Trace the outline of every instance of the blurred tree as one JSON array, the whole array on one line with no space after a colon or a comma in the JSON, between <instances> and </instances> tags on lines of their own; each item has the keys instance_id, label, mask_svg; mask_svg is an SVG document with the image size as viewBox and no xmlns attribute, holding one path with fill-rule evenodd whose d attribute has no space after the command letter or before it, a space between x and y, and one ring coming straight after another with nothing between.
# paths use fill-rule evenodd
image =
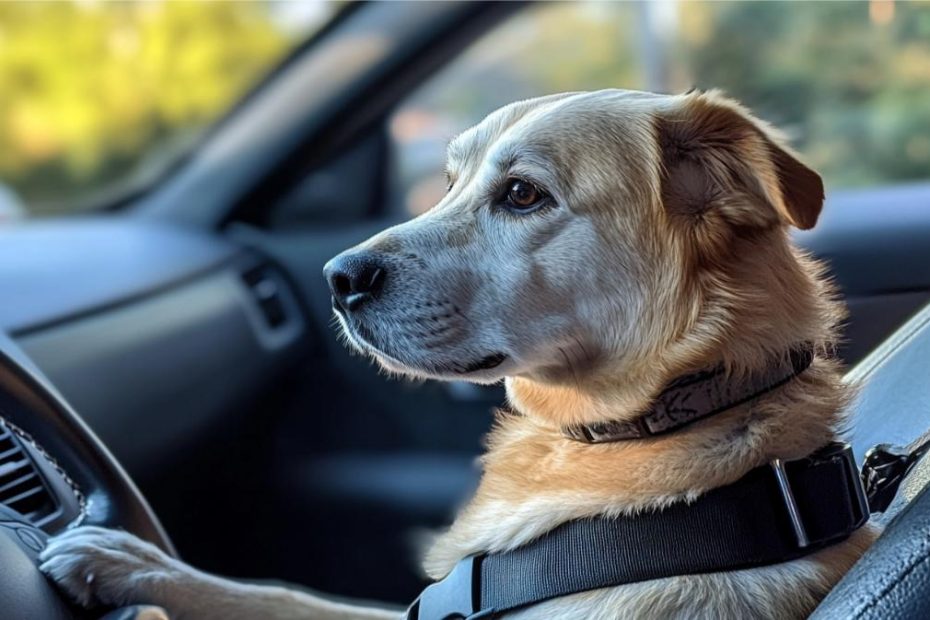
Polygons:
<instances>
[{"instance_id":1,"label":"blurred tree","mask_svg":"<svg viewBox=\"0 0 930 620\"><path fill-rule=\"evenodd\" d=\"M590 2L586 3L544 3L529 9L495 29L429 82L410 99L415 105L457 117L452 124L458 131L475 123L495 109L513 101L546 93L602 88L604 84L627 84L641 82L640 67L635 52L636 39L634 5L627 3Z\"/></svg>"},{"instance_id":2,"label":"blurred tree","mask_svg":"<svg viewBox=\"0 0 930 620\"><path fill-rule=\"evenodd\" d=\"M696 86L721 88L744 102L763 117L787 129L794 142L833 186L852 186L930 178L930 4L923 2L871 2L743 2L681 3L682 28L675 57Z\"/></svg>"},{"instance_id":3,"label":"blurred tree","mask_svg":"<svg viewBox=\"0 0 930 620\"><path fill-rule=\"evenodd\" d=\"M273 22L268 3L258 2L1 2L0 10L0 180L11 185L36 212L74 205L85 194L123 177L157 146L169 151L186 144L242 94L268 66L292 45L291 36Z\"/></svg>"},{"instance_id":4,"label":"blurred tree","mask_svg":"<svg viewBox=\"0 0 930 620\"><path fill-rule=\"evenodd\" d=\"M446 140L496 108L512 101L553 92L615 88L655 88L678 93L693 87L720 88L784 130L831 186L857 186L930 179L930 2L893 2L889 0L818 2L715 2L653 0L644 3L620 2L542 3L522 12L489 33L410 98L397 114L405 131L398 133L399 187L416 189L412 212L422 211L441 197L444 187L439 169Z\"/></svg>"},{"instance_id":5,"label":"blurred tree","mask_svg":"<svg viewBox=\"0 0 930 620\"><path fill-rule=\"evenodd\" d=\"M494 29L417 93L401 111L409 153L401 167L404 187L438 166L444 140L506 102L550 92L614 87L645 88L649 80L668 79L666 90L681 91L693 86L722 88L785 130L832 186L861 185L930 178L930 2L701 2L661 0L647 4L612 2L540 3ZM303 34L275 19L275 10L309 7L319 0L298 3L181 1L115 2L80 0L73 2L0 2L0 179L18 191L35 212L72 208L82 195L127 177L141 160L168 159L189 144Z\"/></svg>"}]
</instances>

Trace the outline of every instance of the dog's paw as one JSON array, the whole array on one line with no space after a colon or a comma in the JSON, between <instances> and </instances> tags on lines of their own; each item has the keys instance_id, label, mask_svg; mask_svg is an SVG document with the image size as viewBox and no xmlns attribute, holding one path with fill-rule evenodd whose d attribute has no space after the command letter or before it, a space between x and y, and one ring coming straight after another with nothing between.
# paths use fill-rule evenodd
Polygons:
<instances>
[{"instance_id":1,"label":"dog's paw","mask_svg":"<svg viewBox=\"0 0 930 620\"><path fill-rule=\"evenodd\" d=\"M44 573L77 602L84 606L94 605L121 606L133 604L163 604L170 596L170 591L180 586L184 577L183 565L172 559L156 547L125 532L97 527L79 527L51 538L39 557L41 564L39 568Z\"/></svg>"}]
</instances>

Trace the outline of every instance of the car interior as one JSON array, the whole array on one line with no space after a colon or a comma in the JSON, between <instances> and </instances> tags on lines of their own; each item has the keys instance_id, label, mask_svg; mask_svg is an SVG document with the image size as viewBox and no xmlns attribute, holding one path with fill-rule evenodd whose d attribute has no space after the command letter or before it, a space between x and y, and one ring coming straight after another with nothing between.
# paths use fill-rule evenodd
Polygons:
<instances>
[{"instance_id":1,"label":"car interior","mask_svg":"<svg viewBox=\"0 0 930 620\"><path fill-rule=\"evenodd\" d=\"M451 70L464 61L506 64L506 41L556 18L557 7L519 3L349 3L276 65L192 146L143 187L114 196L98 210L0 224L0 501L0 567L0 608L21 610L19 617L76 617L34 568L35 539L60 531L81 513L87 522L126 528L210 572L243 579L284 581L341 596L408 604L426 584L417 564L417 550L427 532L446 526L481 476L476 456L503 396L502 387L389 379L341 344L333 328L330 294L321 272L329 257L422 210L431 186L413 183L423 165L441 171L444 134L438 145L398 141L416 123L418 107L457 80L460 100L474 89L493 89L502 102L533 94ZM850 410L850 438L859 464L874 444L910 445L930 428L930 179L832 188L817 228L796 234L797 245L826 263L850 310L837 354L849 365L848 379L864 386ZM814 617L921 617L930 611L927 533L930 521L925 462L912 471L892 508L881 517L890 527L819 608Z\"/></svg>"}]
</instances>

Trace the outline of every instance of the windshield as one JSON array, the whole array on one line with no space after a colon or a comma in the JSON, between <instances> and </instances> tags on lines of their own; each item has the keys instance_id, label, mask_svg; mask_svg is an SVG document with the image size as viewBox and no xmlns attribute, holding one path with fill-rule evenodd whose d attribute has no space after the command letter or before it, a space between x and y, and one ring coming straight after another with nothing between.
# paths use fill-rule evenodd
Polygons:
<instances>
[{"instance_id":1,"label":"windshield","mask_svg":"<svg viewBox=\"0 0 930 620\"><path fill-rule=\"evenodd\" d=\"M243 2L173 1L128 3L81 0L69 2L0 2L0 157L0 220L27 215L48 215L96 207L116 195L139 187L157 176L187 151L200 135L291 50L325 24L336 10L332 2L305 0L298 2Z\"/></svg>"}]
</instances>

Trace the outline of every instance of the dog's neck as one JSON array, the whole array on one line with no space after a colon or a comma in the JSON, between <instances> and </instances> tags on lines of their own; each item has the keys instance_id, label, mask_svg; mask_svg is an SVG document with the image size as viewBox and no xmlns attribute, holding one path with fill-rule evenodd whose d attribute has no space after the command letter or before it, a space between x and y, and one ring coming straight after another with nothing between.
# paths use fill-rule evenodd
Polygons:
<instances>
[{"instance_id":1,"label":"dog's neck","mask_svg":"<svg viewBox=\"0 0 930 620\"><path fill-rule=\"evenodd\" d=\"M512 378L507 380L507 392L510 403L515 410L538 416L560 425L567 436L590 443L647 437L667 433L760 396L790 380L808 368L815 353L811 343L799 343L777 356L759 355L760 363L747 368L733 368L724 359L668 379L660 372L639 373L632 381L629 373L617 373L625 379L610 382L582 381L576 380L572 385L543 383L523 378Z\"/></svg>"},{"instance_id":2,"label":"dog's neck","mask_svg":"<svg viewBox=\"0 0 930 620\"><path fill-rule=\"evenodd\" d=\"M701 301L699 308L678 311L678 320L660 321L669 334L688 334L669 338L664 344L602 364L582 374L566 373L557 382L546 377L518 376L506 379L508 402L516 411L560 427L614 421L629 421L639 415L664 388L679 377L723 365L734 378L763 374L774 360L805 342L821 350L830 350L835 339L834 329L844 315L842 306L835 302L833 290L828 280L812 277L821 267L787 246L780 247L778 268L766 269L753 262L762 259L745 247L739 250L747 257L729 267L734 272L731 297L753 301L737 304L728 299L715 299L707 292L697 292L692 295ZM793 293L774 297L766 292L783 287Z\"/></svg>"},{"instance_id":3,"label":"dog's neck","mask_svg":"<svg viewBox=\"0 0 930 620\"><path fill-rule=\"evenodd\" d=\"M628 513L694 497L707 490L733 482L751 469L776 458L793 459L805 456L836 437L848 392L840 380L840 365L833 360L819 355L807 370L778 388L678 431L652 438L591 445L565 437L561 430L561 417L552 414L567 407L599 406L598 419L632 418L670 379L656 378L651 389L618 390L612 400L577 388L537 385L531 381L514 379L507 381L508 395L518 411L501 415L488 440L488 453L483 457L484 475L476 495L447 534L438 540L426 558L426 569L433 577L441 576L465 555L515 548L565 521L597 515Z\"/></svg>"}]
</instances>

